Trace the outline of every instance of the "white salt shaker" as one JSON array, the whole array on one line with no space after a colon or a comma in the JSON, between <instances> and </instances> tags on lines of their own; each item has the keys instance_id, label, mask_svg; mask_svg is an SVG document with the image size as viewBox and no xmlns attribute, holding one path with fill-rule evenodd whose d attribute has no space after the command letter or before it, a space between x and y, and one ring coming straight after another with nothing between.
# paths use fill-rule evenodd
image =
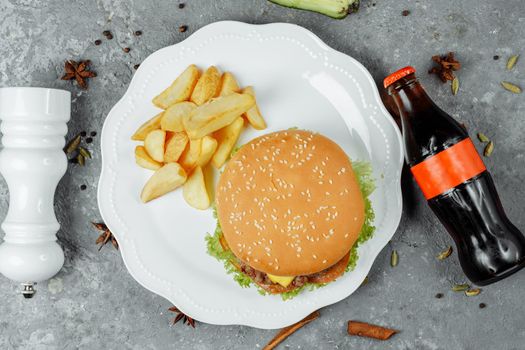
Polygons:
<instances>
[{"instance_id":1,"label":"white salt shaker","mask_svg":"<svg viewBox=\"0 0 525 350\"><path fill-rule=\"evenodd\" d=\"M4 243L0 245L0 273L12 280L22 283L24 296L30 298L34 293L33 284L53 277L63 267L64 257L62 249L56 241L56 234L60 226L55 216L53 203L56 187L67 168L67 159L63 149L67 132L67 122L70 118L70 93L62 90L39 88L0 88L0 113L3 149L0 154L0 171L7 183L10 197L8 213L1 227L5 233Z\"/></svg>"}]
</instances>

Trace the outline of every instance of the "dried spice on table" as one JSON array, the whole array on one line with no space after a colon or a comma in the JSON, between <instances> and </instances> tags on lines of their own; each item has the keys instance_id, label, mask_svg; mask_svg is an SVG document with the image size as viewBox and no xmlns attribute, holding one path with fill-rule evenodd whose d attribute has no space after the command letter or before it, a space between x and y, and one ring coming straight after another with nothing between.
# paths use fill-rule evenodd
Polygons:
<instances>
[{"instance_id":1,"label":"dried spice on table","mask_svg":"<svg viewBox=\"0 0 525 350\"><path fill-rule=\"evenodd\" d=\"M109 229L104 223L98 223L92 222L93 226L99 231L101 231L101 233L97 239L96 242L97 245L101 244L100 245L98 249L100 251L102 247L108 243L110 241L114 248L118 250L119 248L117 240Z\"/></svg>"},{"instance_id":2,"label":"dried spice on table","mask_svg":"<svg viewBox=\"0 0 525 350\"><path fill-rule=\"evenodd\" d=\"M63 150L65 152L69 162L75 163L84 166L87 159L91 159L92 155L90 151L85 147L81 146L82 141L84 136L86 136L86 132L81 132L76 135L69 141L67 143ZM86 141L87 143L91 143L88 141L89 137Z\"/></svg>"},{"instance_id":3,"label":"dried spice on table","mask_svg":"<svg viewBox=\"0 0 525 350\"><path fill-rule=\"evenodd\" d=\"M490 157L492 154L494 150L494 142L490 140L485 148L483 153L485 157Z\"/></svg>"},{"instance_id":4,"label":"dried spice on table","mask_svg":"<svg viewBox=\"0 0 525 350\"><path fill-rule=\"evenodd\" d=\"M438 65L431 68L428 72L430 74L436 74L441 80L444 83L451 80L451 90L453 95L457 95L459 88L459 78L455 76L454 71L458 71L461 67L461 63L455 58L454 52L449 52L447 55L443 56L436 55L432 57L432 60Z\"/></svg>"},{"instance_id":5,"label":"dried spice on table","mask_svg":"<svg viewBox=\"0 0 525 350\"><path fill-rule=\"evenodd\" d=\"M366 337L379 340L387 340L399 331L392 329L379 326L367 323L355 321L350 320L352 321L348 321L348 334L356 336Z\"/></svg>"},{"instance_id":6,"label":"dried spice on table","mask_svg":"<svg viewBox=\"0 0 525 350\"><path fill-rule=\"evenodd\" d=\"M390 260L391 267L396 267L398 265L399 257L398 252L395 250L393 250L391 254L391 262Z\"/></svg>"},{"instance_id":7,"label":"dried spice on table","mask_svg":"<svg viewBox=\"0 0 525 350\"><path fill-rule=\"evenodd\" d=\"M502 80L501 84L504 89L513 93L517 94L521 94L522 90L519 86L509 82L503 81Z\"/></svg>"},{"instance_id":8,"label":"dried spice on table","mask_svg":"<svg viewBox=\"0 0 525 350\"><path fill-rule=\"evenodd\" d=\"M480 294L481 293L481 289L477 288L473 288L465 291L465 295L469 297L476 296Z\"/></svg>"},{"instance_id":9,"label":"dried spice on table","mask_svg":"<svg viewBox=\"0 0 525 350\"><path fill-rule=\"evenodd\" d=\"M290 326L286 327L279 331L275 337L262 349L265 350L271 350L278 346L282 342L288 337L307 324L317 319L320 315L319 311L315 311L300 321Z\"/></svg>"},{"instance_id":10,"label":"dried spice on table","mask_svg":"<svg viewBox=\"0 0 525 350\"><path fill-rule=\"evenodd\" d=\"M79 86L83 89L87 89L87 79L96 77L97 76L96 72L90 71L89 68L91 61L89 60L82 61L66 60L64 66L65 74L60 78L63 80L75 80Z\"/></svg>"},{"instance_id":11,"label":"dried spice on table","mask_svg":"<svg viewBox=\"0 0 525 350\"><path fill-rule=\"evenodd\" d=\"M105 30L104 32L103 30L103 35L107 38L105 39L111 40L113 39L113 35L109 30Z\"/></svg>"},{"instance_id":12,"label":"dried spice on table","mask_svg":"<svg viewBox=\"0 0 525 350\"><path fill-rule=\"evenodd\" d=\"M173 319L172 324L174 325L180 321L182 320L182 324L186 324L191 327L195 328L195 320L190 317L182 312L177 307L173 306L168 309L169 311L177 313L177 316Z\"/></svg>"},{"instance_id":13,"label":"dried spice on table","mask_svg":"<svg viewBox=\"0 0 525 350\"><path fill-rule=\"evenodd\" d=\"M465 283L463 284L456 284L452 286L452 291L457 292L465 291L469 289L470 287L470 285Z\"/></svg>"},{"instance_id":14,"label":"dried spice on table","mask_svg":"<svg viewBox=\"0 0 525 350\"><path fill-rule=\"evenodd\" d=\"M519 57L519 55L512 55L508 60L506 65L506 69L510 71L511 70L513 69Z\"/></svg>"},{"instance_id":15,"label":"dried spice on table","mask_svg":"<svg viewBox=\"0 0 525 350\"><path fill-rule=\"evenodd\" d=\"M438 253L437 259L440 260L444 260L446 259L452 254L453 250L452 246L449 246L448 248L443 251L439 254Z\"/></svg>"},{"instance_id":16,"label":"dried spice on table","mask_svg":"<svg viewBox=\"0 0 525 350\"><path fill-rule=\"evenodd\" d=\"M480 142L486 143L490 142L490 139L483 133L478 131L477 136Z\"/></svg>"}]
</instances>

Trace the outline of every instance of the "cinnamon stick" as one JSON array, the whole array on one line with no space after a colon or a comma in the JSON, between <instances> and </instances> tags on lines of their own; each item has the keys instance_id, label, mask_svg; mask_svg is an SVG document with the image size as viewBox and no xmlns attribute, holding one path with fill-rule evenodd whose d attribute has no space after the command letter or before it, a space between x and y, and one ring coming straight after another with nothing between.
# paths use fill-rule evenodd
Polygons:
<instances>
[{"instance_id":1,"label":"cinnamon stick","mask_svg":"<svg viewBox=\"0 0 525 350\"><path fill-rule=\"evenodd\" d=\"M319 311L315 311L302 320L290 326L286 327L279 331L276 335L262 350L272 350L289 336L291 335L299 329L318 318L320 315Z\"/></svg>"},{"instance_id":2,"label":"cinnamon stick","mask_svg":"<svg viewBox=\"0 0 525 350\"><path fill-rule=\"evenodd\" d=\"M348 323L348 333L351 335L366 337L375 339L380 340L386 340L398 332L392 329L387 328L362 322L354 321L350 320Z\"/></svg>"}]
</instances>

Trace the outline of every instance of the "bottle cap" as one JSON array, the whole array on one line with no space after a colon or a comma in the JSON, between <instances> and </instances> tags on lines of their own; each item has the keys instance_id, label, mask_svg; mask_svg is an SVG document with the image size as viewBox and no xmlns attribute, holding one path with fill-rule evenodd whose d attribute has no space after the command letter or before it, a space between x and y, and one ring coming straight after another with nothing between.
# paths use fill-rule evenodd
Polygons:
<instances>
[{"instance_id":1,"label":"bottle cap","mask_svg":"<svg viewBox=\"0 0 525 350\"><path fill-rule=\"evenodd\" d=\"M384 87L386 88L398 80L408 75L416 72L415 68L411 66L407 66L403 68L402 68L395 72L387 76L384 80Z\"/></svg>"}]
</instances>

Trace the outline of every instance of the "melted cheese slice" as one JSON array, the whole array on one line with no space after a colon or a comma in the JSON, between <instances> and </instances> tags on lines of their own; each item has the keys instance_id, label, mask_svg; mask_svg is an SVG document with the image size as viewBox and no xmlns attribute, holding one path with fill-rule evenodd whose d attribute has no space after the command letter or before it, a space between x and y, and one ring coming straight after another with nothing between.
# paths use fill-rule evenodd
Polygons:
<instances>
[{"instance_id":1,"label":"melted cheese slice","mask_svg":"<svg viewBox=\"0 0 525 350\"><path fill-rule=\"evenodd\" d=\"M267 274L269 279L273 282L279 284L284 287L286 287L294 280L295 276L277 276L269 274Z\"/></svg>"}]
</instances>

